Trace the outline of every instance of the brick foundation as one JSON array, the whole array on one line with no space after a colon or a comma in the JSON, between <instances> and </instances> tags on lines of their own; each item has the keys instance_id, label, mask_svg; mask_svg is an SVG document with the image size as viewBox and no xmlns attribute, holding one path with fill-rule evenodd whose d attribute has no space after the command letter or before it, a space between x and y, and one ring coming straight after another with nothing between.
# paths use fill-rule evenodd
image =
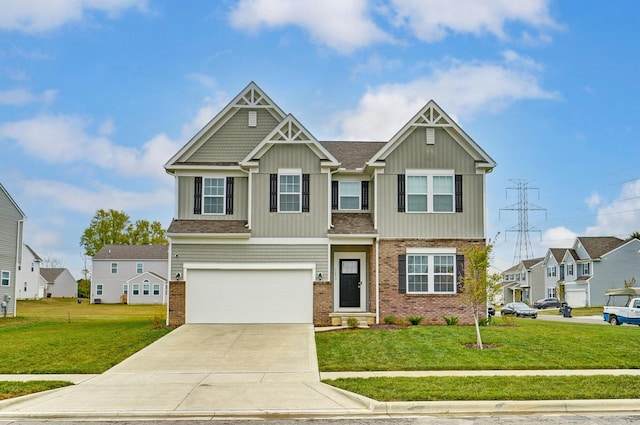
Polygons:
<instances>
[{"instance_id":1,"label":"brick foundation","mask_svg":"<svg viewBox=\"0 0 640 425\"><path fill-rule=\"evenodd\" d=\"M179 326L185 323L185 281L169 281L169 288L168 311L168 326Z\"/></svg>"},{"instance_id":2,"label":"brick foundation","mask_svg":"<svg viewBox=\"0 0 640 425\"><path fill-rule=\"evenodd\" d=\"M398 318L405 318L409 316L421 316L425 318L422 324L445 324L443 316L458 316L460 324L473 324L473 319L470 307L464 304L459 294L403 294L398 292L398 256L406 253L407 248L411 247L432 248L455 248L459 254L462 247L475 243L482 243L485 241L446 240L435 240L404 239L400 240L379 240L379 259L380 320L387 316L394 316Z\"/></svg>"},{"instance_id":3,"label":"brick foundation","mask_svg":"<svg viewBox=\"0 0 640 425\"><path fill-rule=\"evenodd\" d=\"M330 314L333 310L333 283L328 281L316 281L313 285L313 322L315 326L327 326L331 324Z\"/></svg>"}]
</instances>

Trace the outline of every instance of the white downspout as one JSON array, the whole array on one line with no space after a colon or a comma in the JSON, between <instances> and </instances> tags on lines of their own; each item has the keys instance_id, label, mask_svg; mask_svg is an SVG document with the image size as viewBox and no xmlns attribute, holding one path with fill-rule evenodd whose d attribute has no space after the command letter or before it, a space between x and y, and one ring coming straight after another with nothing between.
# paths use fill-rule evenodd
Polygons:
<instances>
[{"instance_id":1,"label":"white downspout","mask_svg":"<svg viewBox=\"0 0 640 425\"><path fill-rule=\"evenodd\" d=\"M376 324L380 324L380 315L379 288L379 239L380 238L376 237L376 254L375 252L376 258L375 264L376 272L376 283L375 281L376 289Z\"/></svg>"},{"instance_id":2,"label":"white downspout","mask_svg":"<svg viewBox=\"0 0 640 425\"><path fill-rule=\"evenodd\" d=\"M17 289L18 283L17 279L18 263L21 262L21 253L23 241L22 242L23 232L24 218L17 221L17 238L16 257L16 261L14 275L14 282L13 305L13 316L16 317L17 301Z\"/></svg>"}]
</instances>

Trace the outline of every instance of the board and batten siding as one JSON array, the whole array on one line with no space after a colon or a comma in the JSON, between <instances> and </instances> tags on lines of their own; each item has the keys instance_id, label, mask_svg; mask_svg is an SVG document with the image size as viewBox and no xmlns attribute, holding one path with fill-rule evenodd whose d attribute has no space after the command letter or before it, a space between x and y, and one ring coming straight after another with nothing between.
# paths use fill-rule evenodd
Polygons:
<instances>
[{"instance_id":1,"label":"board and batten siding","mask_svg":"<svg viewBox=\"0 0 640 425\"><path fill-rule=\"evenodd\" d=\"M234 177L233 186L234 184L233 195L233 214L194 214L194 176L180 176L178 179L178 219L203 219L226 220L247 220L248 216L248 178L244 177ZM227 177L221 174L220 177Z\"/></svg>"},{"instance_id":2,"label":"board and batten siding","mask_svg":"<svg viewBox=\"0 0 640 425\"><path fill-rule=\"evenodd\" d=\"M257 123L256 127L249 127L248 122L249 109L240 109L212 135L209 138L199 149L191 154L187 153L178 161L201 162L237 162L241 160L271 132L280 123L269 112L263 109L256 109L257 113Z\"/></svg>"},{"instance_id":3,"label":"board and batten siding","mask_svg":"<svg viewBox=\"0 0 640 425\"><path fill-rule=\"evenodd\" d=\"M327 245L317 244L301 244L299 240L293 240L291 244L186 244L174 243L171 247L171 277L176 276L176 272L183 273L183 264L188 263L242 263L249 264L270 263L316 263L316 272L328 277L328 250Z\"/></svg>"},{"instance_id":4,"label":"board and batten siding","mask_svg":"<svg viewBox=\"0 0 640 425\"><path fill-rule=\"evenodd\" d=\"M268 237L296 237L301 238L326 237L328 226L328 212L330 207L328 199L328 179L327 174L320 171L320 159L305 145L288 145L274 145L260 160L259 172L253 175L252 236L261 238ZM270 212L270 174L277 174L279 169L300 169L303 174L309 174L309 212L292 213Z\"/></svg>"},{"instance_id":5,"label":"board and batten siding","mask_svg":"<svg viewBox=\"0 0 640 425\"><path fill-rule=\"evenodd\" d=\"M386 160L384 172L378 175L376 216L378 220L378 229L381 237L459 238L484 238L484 174L477 174L474 160L444 129L438 128L435 133L436 140L434 145L426 145L426 132L424 128L415 128L407 137L405 141L392 152ZM462 175L463 199L463 213L415 213L397 212L398 174L406 174L408 169L419 170L453 170L454 174Z\"/></svg>"},{"instance_id":6,"label":"board and batten siding","mask_svg":"<svg viewBox=\"0 0 640 425\"><path fill-rule=\"evenodd\" d=\"M592 264L592 273L593 277L590 280L590 302L592 306L601 306L606 304L605 290L613 288L623 288L625 280L628 282L633 278L640 283L640 253L638 252L640 248L640 241L634 240L604 256L601 261L594 261Z\"/></svg>"}]
</instances>

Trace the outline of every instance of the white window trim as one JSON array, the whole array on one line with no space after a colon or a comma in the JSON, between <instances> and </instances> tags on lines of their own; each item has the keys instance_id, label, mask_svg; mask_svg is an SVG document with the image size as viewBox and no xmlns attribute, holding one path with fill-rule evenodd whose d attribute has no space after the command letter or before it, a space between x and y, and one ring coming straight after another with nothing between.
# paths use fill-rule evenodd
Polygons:
<instances>
[{"instance_id":1,"label":"white window trim","mask_svg":"<svg viewBox=\"0 0 640 425\"><path fill-rule=\"evenodd\" d=\"M427 294L432 295L439 295L444 294L446 295L455 294L457 290L456 280L457 274L457 269L456 252L455 248L429 248L429 249L413 247L406 248L406 254L407 258L405 274L406 278L406 294L421 295ZM409 290L409 264L408 257L411 255L424 255L428 256L428 289L425 293L424 291L417 292ZM433 289L435 284L434 257L437 256L446 256L444 255L453 256L453 290L445 292L441 291L436 291Z\"/></svg>"},{"instance_id":2,"label":"white window trim","mask_svg":"<svg viewBox=\"0 0 640 425\"><path fill-rule=\"evenodd\" d=\"M144 263L142 262L136 262L136 272L137 274L141 274L144 273ZM138 267L139 266L141 267Z\"/></svg>"},{"instance_id":3,"label":"white window trim","mask_svg":"<svg viewBox=\"0 0 640 425\"><path fill-rule=\"evenodd\" d=\"M360 211L362 206L362 181L358 180L338 180L338 210L345 211ZM355 183L358 185L357 198L358 199L357 208L342 208L342 191L341 187L342 183ZM349 198L353 198L355 196L349 196Z\"/></svg>"},{"instance_id":4,"label":"white window trim","mask_svg":"<svg viewBox=\"0 0 640 425\"><path fill-rule=\"evenodd\" d=\"M123 295L128 295L129 289L129 285L130 284L126 283L124 284L123 285Z\"/></svg>"},{"instance_id":5,"label":"white window trim","mask_svg":"<svg viewBox=\"0 0 640 425\"><path fill-rule=\"evenodd\" d=\"M111 274L117 274L118 272L118 263L116 262L111 262L110 264L110 268ZM114 266L115 264L115 268Z\"/></svg>"},{"instance_id":6,"label":"white window trim","mask_svg":"<svg viewBox=\"0 0 640 425\"><path fill-rule=\"evenodd\" d=\"M145 279L143 282L142 287L142 294L143 296L147 296L151 295L151 286L149 280ZM144 292L146 291L147 293Z\"/></svg>"},{"instance_id":7,"label":"white window trim","mask_svg":"<svg viewBox=\"0 0 640 425\"><path fill-rule=\"evenodd\" d=\"M131 295L138 296L140 295L140 284L134 283L132 286L132 288ZM136 293L137 290L137 295Z\"/></svg>"},{"instance_id":8,"label":"white window trim","mask_svg":"<svg viewBox=\"0 0 640 425\"><path fill-rule=\"evenodd\" d=\"M155 296L159 296L160 294L160 284L156 283L155 282L152 286L152 294ZM156 290L157 288L157 292Z\"/></svg>"},{"instance_id":9,"label":"white window trim","mask_svg":"<svg viewBox=\"0 0 640 425\"><path fill-rule=\"evenodd\" d=\"M3 270L1 271L0 272L0 286L8 287L11 283L11 272L7 270ZM5 285L5 280L6 280L7 283ZM5 274L6 274L6 278L5 278Z\"/></svg>"},{"instance_id":10,"label":"white window trim","mask_svg":"<svg viewBox=\"0 0 640 425\"><path fill-rule=\"evenodd\" d=\"M296 214L302 212L302 169L279 169L277 176L278 181L277 184L277 208L279 213L284 213L286 214L291 213ZM280 178L282 176L297 176L299 179L299 192L296 193L292 192L285 192L284 194L292 195L297 193L298 197L298 210L294 211L283 211L281 208L281 194L282 196Z\"/></svg>"},{"instance_id":11,"label":"white window trim","mask_svg":"<svg viewBox=\"0 0 640 425\"><path fill-rule=\"evenodd\" d=\"M226 198L227 194L226 192L227 188L226 181L226 176L202 176L202 188L201 211L202 215L226 215ZM207 179L213 179L222 180L223 195L205 195L205 189L206 185L205 183ZM222 212L216 213L205 212L205 198L218 198L222 197Z\"/></svg>"},{"instance_id":12,"label":"white window trim","mask_svg":"<svg viewBox=\"0 0 640 425\"><path fill-rule=\"evenodd\" d=\"M456 212L455 197L455 170L431 170L407 169L405 175L407 178L407 182L405 188L405 212L409 214L423 214L427 213L432 214L452 214ZM426 211L409 211L409 202L408 177L427 177L427 190L426 194L427 198L427 207ZM434 211L434 195L442 195L444 194L434 192L433 177L441 177L452 177L452 191L451 195L452 199L452 211Z\"/></svg>"},{"instance_id":13,"label":"white window trim","mask_svg":"<svg viewBox=\"0 0 640 425\"><path fill-rule=\"evenodd\" d=\"M96 295L98 296L102 296L103 294L103 284L96 284Z\"/></svg>"}]
</instances>

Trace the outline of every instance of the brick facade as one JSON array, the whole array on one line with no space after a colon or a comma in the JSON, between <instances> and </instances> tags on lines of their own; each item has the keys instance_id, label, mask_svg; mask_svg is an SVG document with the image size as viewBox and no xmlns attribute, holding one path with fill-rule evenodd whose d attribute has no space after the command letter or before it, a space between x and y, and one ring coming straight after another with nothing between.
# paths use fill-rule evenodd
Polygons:
<instances>
[{"instance_id":1,"label":"brick facade","mask_svg":"<svg viewBox=\"0 0 640 425\"><path fill-rule=\"evenodd\" d=\"M445 324L443 316L457 316L462 324L473 324L473 318L469 307L462 302L461 295L457 294L407 294L399 293L398 255L405 255L408 247L433 248L455 248L459 255L461 248L473 243L485 243L483 241L455 240L457 239L443 240L403 239L394 240L384 239L379 242L379 258L380 320L387 316L394 316L398 318L405 318L409 316L420 316L425 317L424 324Z\"/></svg>"},{"instance_id":2,"label":"brick facade","mask_svg":"<svg viewBox=\"0 0 640 425\"><path fill-rule=\"evenodd\" d=\"M313 323L317 326L327 326L331 324L330 314L333 310L333 286L332 282L324 281L316 281L313 285Z\"/></svg>"},{"instance_id":3,"label":"brick facade","mask_svg":"<svg viewBox=\"0 0 640 425\"><path fill-rule=\"evenodd\" d=\"M179 326L185 323L185 281L170 281L169 284L168 318L168 326Z\"/></svg>"}]
</instances>

